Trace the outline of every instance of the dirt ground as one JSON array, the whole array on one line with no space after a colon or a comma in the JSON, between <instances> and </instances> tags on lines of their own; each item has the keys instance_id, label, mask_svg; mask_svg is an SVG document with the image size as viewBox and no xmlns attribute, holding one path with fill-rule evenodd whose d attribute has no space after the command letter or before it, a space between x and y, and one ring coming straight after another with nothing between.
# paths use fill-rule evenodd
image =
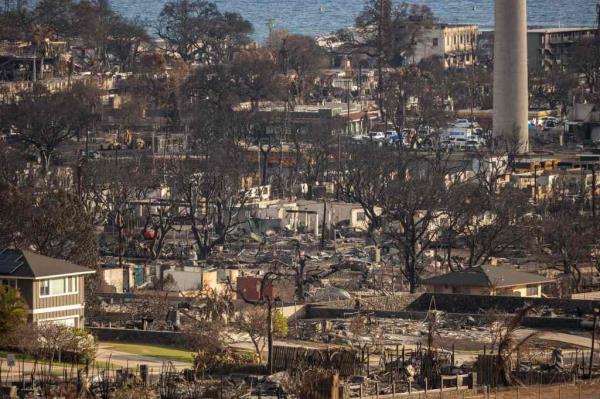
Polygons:
<instances>
[{"instance_id":1,"label":"dirt ground","mask_svg":"<svg viewBox=\"0 0 600 399\"><path fill-rule=\"evenodd\" d=\"M410 399L600 399L600 381L590 382L584 381L570 384L523 388L515 389L500 389L497 391L493 389L487 394L480 387L477 393L465 390L461 391L453 391L449 390L441 393L437 390L426 395L422 393L410 395L396 395L395 398ZM392 399L392 395L380 395L377 399ZM365 399L375 399L367 396Z\"/></svg>"},{"instance_id":2,"label":"dirt ground","mask_svg":"<svg viewBox=\"0 0 600 399\"><path fill-rule=\"evenodd\" d=\"M600 382L592 383L582 382L579 383L555 386L519 388L497 393L493 390L488 396L489 399L600 399ZM466 396L466 398L478 398L485 399L483 394L478 396Z\"/></svg>"}]
</instances>

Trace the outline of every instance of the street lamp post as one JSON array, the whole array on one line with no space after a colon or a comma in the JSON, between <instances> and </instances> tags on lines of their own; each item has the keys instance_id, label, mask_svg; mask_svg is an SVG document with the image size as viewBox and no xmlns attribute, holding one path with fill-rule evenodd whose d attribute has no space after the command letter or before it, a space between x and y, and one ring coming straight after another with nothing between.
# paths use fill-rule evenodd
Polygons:
<instances>
[{"instance_id":1,"label":"street lamp post","mask_svg":"<svg viewBox=\"0 0 600 399\"><path fill-rule=\"evenodd\" d=\"M268 337L267 335L268 343L268 363L267 367L268 369L269 375L273 375L273 320L272 322L273 314L273 300L269 297L267 300L267 307L268 311L267 316Z\"/></svg>"}]
</instances>

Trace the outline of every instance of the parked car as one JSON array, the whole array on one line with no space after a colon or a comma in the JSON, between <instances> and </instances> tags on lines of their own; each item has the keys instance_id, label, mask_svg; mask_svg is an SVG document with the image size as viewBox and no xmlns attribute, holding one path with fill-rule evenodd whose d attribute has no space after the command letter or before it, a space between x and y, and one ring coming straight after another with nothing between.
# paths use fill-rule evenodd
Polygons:
<instances>
[{"instance_id":1,"label":"parked car","mask_svg":"<svg viewBox=\"0 0 600 399\"><path fill-rule=\"evenodd\" d=\"M460 150L465 150L466 148L467 139L465 138L455 138L453 142L453 148Z\"/></svg>"},{"instance_id":2,"label":"parked car","mask_svg":"<svg viewBox=\"0 0 600 399\"><path fill-rule=\"evenodd\" d=\"M471 139L466 141L465 148L467 150L471 150L471 151L480 149L481 147L482 146L480 141L478 140L471 140Z\"/></svg>"},{"instance_id":3,"label":"parked car","mask_svg":"<svg viewBox=\"0 0 600 399\"><path fill-rule=\"evenodd\" d=\"M549 130L560 126L560 119L552 117L547 117L549 118L544 118L542 121L543 130Z\"/></svg>"},{"instance_id":4,"label":"parked car","mask_svg":"<svg viewBox=\"0 0 600 399\"><path fill-rule=\"evenodd\" d=\"M453 141L448 139L444 140L443 139L440 143L440 146L445 149L452 149L453 145Z\"/></svg>"},{"instance_id":5,"label":"parked car","mask_svg":"<svg viewBox=\"0 0 600 399\"><path fill-rule=\"evenodd\" d=\"M370 132L369 135L370 139L374 141L384 141L386 137L385 133L381 132Z\"/></svg>"},{"instance_id":6,"label":"parked car","mask_svg":"<svg viewBox=\"0 0 600 399\"><path fill-rule=\"evenodd\" d=\"M402 142L402 136L397 133L398 132L394 132L391 134L387 135L386 139L385 139L387 143L391 144L395 144L399 142Z\"/></svg>"},{"instance_id":7,"label":"parked car","mask_svg":"<svg viewBox=\"0 0 600 399\"><path fill-rule=\"evenodd\" d=\"M364 142L369 140L369 136L365 135L357 135L352 137L352 140L359 143Z\"/></svg>"},{"instance_id":8,"label":"parked car","mask_svg":"<svg viewBox=\"0 0 600 399\"><path fill-rule=\"evenodd\" d=\"M467 119L456 119L452 125L455 127L459 128L470 129L476 129L480 128L480 125L475 121L470 121Z\"/></svg>"}]
</instances>

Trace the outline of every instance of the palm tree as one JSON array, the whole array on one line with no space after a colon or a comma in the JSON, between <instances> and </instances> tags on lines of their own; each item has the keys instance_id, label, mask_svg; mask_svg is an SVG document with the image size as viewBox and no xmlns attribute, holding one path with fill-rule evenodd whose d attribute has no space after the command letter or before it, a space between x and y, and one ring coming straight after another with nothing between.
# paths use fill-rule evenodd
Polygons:
<instances>
[{"instance_id":1,"label":"palm tree","mask_svg":"<svg viewBox=\"0 0 600 399\"><path fill-rule=\"evenodd\" d=\"M212 289L208 289L203 294L203 298L199 298L200 306L200 318L205 321L225 323L233 316L234 309L232 299L230 293L219 293Z\"/></svg>"},{"instance_id":2,"label":"palm tree","mask_svg":"<svg viewBox=\"0 0 600 399\"><path fill-rule=\"evenodd\" d=\"M493 337L493 345L497 348L496 363L497 371L501 381L506 385L523 385L512 373L513 357L525 344L536 336L537 332L531 333L520 339L517 338L517 332L521 327L523 321L533 309L533 305L528 305L520 309L518 309L514 315L503 317L499 317L494 328L496 332L495 337Z\"/></svg>"},{"instance_id":3,"label":"palm tree","mask_svg":"<svg viewBox=\"0 0 600 399\"><path fill-rule=\"evenodd\" d=\"M0 340L8 339L15 330L21 325L25 323L27 318L26 305L18 291L13 288L5 286L0 286Z\"/></svg>"}]
</instances>

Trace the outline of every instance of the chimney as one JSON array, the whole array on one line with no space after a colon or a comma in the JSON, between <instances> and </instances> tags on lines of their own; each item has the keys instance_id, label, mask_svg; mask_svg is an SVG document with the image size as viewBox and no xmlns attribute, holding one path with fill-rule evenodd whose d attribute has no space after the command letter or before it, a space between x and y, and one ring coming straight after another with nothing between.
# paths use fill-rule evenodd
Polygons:
<instances>
[{"instance_id":1,"label":"chimney","mask_svg":"<svg viewBox=\"0 0 600 399\"><path fill-rule=\"evenodd\" d=\"M516 144L518 153L528 153L529 147L528 111L529 106L528 97L527 7L527 0L495 0L494 66L493 127L494 137L508 144L512 143Z\"/></svg>"}]
</instances>

